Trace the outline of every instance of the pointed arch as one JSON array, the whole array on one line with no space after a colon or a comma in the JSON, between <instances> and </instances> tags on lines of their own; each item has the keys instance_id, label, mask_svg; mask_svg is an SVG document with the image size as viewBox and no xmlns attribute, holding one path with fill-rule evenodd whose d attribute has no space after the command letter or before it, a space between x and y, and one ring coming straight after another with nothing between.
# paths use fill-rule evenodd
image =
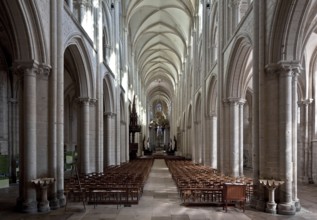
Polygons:
<instances>
[{"instance_id":1,"label":"pointed arch","mask_svg":"<svg viewBox=\"0 0 317 220\"><path fill-rule=\"evenodd\" d=\"M314 7L317 3L314 1L309 1L293 0L291 4L287 1L278 1L274 13L273 18L274 24L273 22L272 27L268 51L269 58L268 59L269 63L276 63L281 60L295 60L299 61L302 55L302 51L304 48L305 34L307 34L307 31L303 31L310 25L316 23L316 19L312 18L311 13L309 13L309 9ZM307 26L303 24L308 24Z\"/></svg>"},{"instance_id":2,"label":"pointed arch","mask_svg":"<svg viewBox=\"0 0 317 220\"><path fill-rule=\"evenodd\" d=\"M83 40L81 36L79 35L73 35L66 41L65 46L65 51L68 50L72 57L74 62L75 68L77 75L75 76L74 77L78 83L79 88L77 92L79 97L83 97L94 98L94 87L93 72L92 67L91 60L88 54L87 49Z\"/></svg>"},{"instance_id":3,"label":"pointed arch","mask_svg":"<svg viewBox=\"0 0 317 220\"><path fill-rule=\"evenodd\" d=\"M252 43L251 39L248 34L244 33L237 37L233 45L229 59L229 67L227 71L227 80L224 93L226 97L243 97L245 94L245 89L247 86L250 78L249 74L253 71L245 72L248 62L248 60L251 54L252 50Z\"/></svg>"},{"instance_id":4,"label":"pointed arch","mask_svg":"<svg viewBox=\"0 0 317 220\"><path fill-rule=\"evenodd\" d=\"M217 79L216 75L212 75L212 76L209 83L207 87L207 91L206 100L207 106L206 104L207 111L206 111L208 116L216 115L217 113L217 98L218 94L217 85Z\"/></svg>"},{"instance_id":5,"label":"pointed arch","mask_svg":"<svg viewBox=\"0 0 317 220\"><path fill-rule=\"evenodd\" d=\"M190 104L188 108L188 109L187 113L188 111L187 118L187 122L186 125L187 123L187 127L189 130L192 126L192 105Z\"/></svg>"},{"instance_id":6,"label":"pointed arch","mask_svg":"<svg viewBox=\"0 0 317 220\"><path fill-rule=\"evenodd\" d=\"M102 42L103 54L103 58L107 63L110 57L110 52L112 47L112 43L113 41L111 33L112 33L112 18L111 13L110 4L106 4L106 3L104 0L102 3L102 9L103 15L102 19L103 27L103 37Z\"/></svg>"},{"instance_id":7,"label":"pointed arch","mask_svg":"<svg viewBox=\"0 0 317 220\"><path fill-rule=\"evenodd\" d=\"M196 95L195 104L195 108L194 117L195 117L194 119L195 123L200 123L201 121L201 94L200 92Z\"/></svg>"},{"instance_id":8,"label":"pointed arch","mask_svg":"<svg viewBox=\"0 0 317 220\"><path fill-rule=\"evenodd\" d=\"M120 95L120 118L121 122L122 122L126 123L127 119L126 118L126 113L125 115L126 111L126 107L124 95L122 92Z\"/></svg>"},{"instance_id":9,"label":"pointed arch","mask_svg":"<svg viewBox=\"0 0 317 220\"><path fill-rule=\"evenodd\" d=\"M114 93L115 95L114 90L115 92L112 80L112 76L111 78L110 74L106 74L104 78L103 88L104 94L104 112L107 113L114 113Z\"/></svg>"},{"instance_id":10,"label":"pointed arch","mask_svg":"<svg viewBox=\"0 0 317 220\"><path fill-rule=\"evenodd\" d=\"M10 41L8 46L12 52L12 56L13 60L19 61L24 60L36 60L40 63L48 63L47 51L43 34L44 33L41 22L41 19L38 19L39 16L36 1L13 1L5 0L0 2L0 26L3 25L5 29L9 36Z\"/></svg>"}]
</instances>

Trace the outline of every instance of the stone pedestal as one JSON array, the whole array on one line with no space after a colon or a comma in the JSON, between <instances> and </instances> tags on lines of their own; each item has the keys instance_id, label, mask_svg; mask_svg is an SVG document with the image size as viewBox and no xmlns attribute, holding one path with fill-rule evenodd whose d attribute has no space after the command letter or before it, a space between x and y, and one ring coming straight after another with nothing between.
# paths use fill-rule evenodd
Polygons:
<instances>
[{"instance_id":1,"label":"stone pedestal","mask_svg":"<svg viewBox=\"0 0 317 220\"><path fill-rule=\"evenodd\" d=\"M36 179L32 180L32 182L35 186L40 194L40 200L38 204L38 211L41 212L46 212L50 211L49 200L48 202L47 196L47 192L48 186L54 182L56 180L53 178L38 178L40 179Z\"/></svg>"},{"instance_id":2,"label":"stone pedestal","mask_svg":"<svg viewBox=\"0 0 317 220\"><path fill-rule=\"evenodd\" d=\"M285 181L269 180L260 179L259 182L269 190L269 200L266 204L266 208L265 211L269 213L276 214L276 208L277 204L275 202L275 193L274 195L275 190L278 186L283 184L284 182Z\"/></svg>"}]
</instances>

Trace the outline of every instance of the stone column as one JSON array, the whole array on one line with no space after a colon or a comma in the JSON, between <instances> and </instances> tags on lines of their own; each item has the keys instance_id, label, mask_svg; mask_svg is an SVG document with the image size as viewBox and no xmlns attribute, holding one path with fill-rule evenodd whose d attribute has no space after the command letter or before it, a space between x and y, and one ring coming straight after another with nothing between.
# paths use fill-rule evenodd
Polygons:
<instances>
[{"instance_id":1,"label":"stone column","mask_svg":"<svg viewBox=\"0 0 317 220\"><path fill-rule=\"evenodd\" d=\"M87 1L83 0L79 0L78 2L79 8L78 14L79 18L78 17L79 23L82 24L80 25L84 27L85 25L85 20L84 20L86 13L85 2Z\"/></svg>"},{"instance_id":2,"label":"stone column","mask_svg":"<svg viewBox=\"0 0 317 220\"><path fill-rule=\"evenodd\" d=\"M181 156L185 154L183 154L184 150L184 147L186 143L186 128L185 128L183 129L182 130L182 138L181 143L177 143L177 149L178 153L177 155Z\"/></svg>"},{"instance_id":3,"label":"stone column","mask_svg":"<svg viewBox=\"0 0 317 220\"><path fill-rule=\"evenodd\" d=\"M18 105L17 99L12 98L8 100L9 104L8 113L9 123L8 127L9 131L9 136L8 134L9 140L9 146L10 162L11 166L10 167L10 175L13 183L17 183L17 175L16 170L17 166L16 161L17 163L18 147L18 120Z\"/></svg>"},{"instance_id":4,"label":"stone column","mask_svg":"<svg viewBox=\"0 0 317 220\"><path fill-rule=\"evenodd\" d=\"M115 114L111 113L104 113L105 119L105 121L104 126L105 124L104 135L105 139L104 141L106 150L105 148L104 151L106 155L104 157L106 160L107 164L104 165L115 165L116 163L115 141L115 123L114 118L115 120Z\"/></svg>"},{"instance_id":5,"label":"stone column","mask_svg":"<svg viewBox=\"0 0 317 220\"><path fill-rule=\"evenodd\" d=\"M301 207L299 200L297 196L297 151L298 153L297 146L297 127L298 115L297 108L298 110L297 91L297 73L293 73L292 88L292 128L293 132L292 139L293 144L292 148L293 174L293 201L295 201L295 205L296 211L300 211Z\"/></svg>"},{"instance_id":6,"label":"stone column","mask_svg":"<svg viewBox=\"0 0 317 220\"><path fill-rule=\"evenodd\" d=\"M193 146L194 150L195 153L193 159L194 157L194 163L200 163L202 162L202 158L201 143L201 122L195 121L194 124L195 130L194 128L194 133L195 135L194 142Z\"/></svg>"},{"instance_id":7,"label":"stone column","mask_svg":"<svg viewBox=\"0 0 317 220\"><path fill-rule=\"evenodd\" d=\"M57 5L56 0L51 0L50 3L51 10L50 11L50 32L51 42L50 46L51 58L51 63L52 67L51 74L49 80L49 102L48 107L49 105L48 114L49 114L48 119L48 155L49 161L48 166L48 170L50 177L57 178L57 168L56 170L57 164L57 73L57 46L56 48L57 40ZM54 210L59 208L60 206L59 202L57 198L57 180L51 184L48 197L50 202L50 208Z\"/></svg>"},{"instance_id":8,"label":"stone column","mask_svg":"<svg viewBox=\"0 0 317 220\"><path fill-rule=\"evenodd\" d=\"M231 19L232 24L231 29L231 34L234 33L235 30L238 25L238 22L239 24L241 18L240 17L240 4L241 0L231 0L230 7L231 5L232 21Z\"/></svg>"},{"instance_id":9,"label":"stone column","mask_svg":"<svg viewBox=\"0 0 317 220\"><path fill-rule=\"evenodd\" d=\"M244 125L243 120L244 122L244 117L243 106L245 102L245 100L243 100L239 102L239 129L240 127L239 134L239 143L240 147L239 158L239 176L244 176L243 167L243 160L244 148L244 144L243 139L244 135L243 131L244 127L243 127Z\"/></svg>"},{"instance_id":10,"label":"stone column","mask_svg":"<svg viewBox=\"0 0 317 220\"><path fill-rule=\"evenodd\" d=\"M255 208L258 210L265 211L264 191L264 187L260 187L259 180L260 171L262 168L264 162L260 157L264 148L263 146L260 150L260 146L265 145L263 137L261 140L262 133L266 128L264 124L266 117L266 111L259 110L264 106L266 95L265 80L265 74L264 70L265 62L265 35L266 37L265 28L266 15L265 6L265 2L261 0L254 0L253 5L253 12L254 20L253 31L254 35L253 60L253 78L252 83L253 87L252 110L252 162L254 187L254 191L253 195L251 199L251 207Z\"/></svg>"},{"instance_id":11,"label":"stone column","mask_svg":"<svg viewBox=\"0 0 317 220\"><path fill-rule=\"evenodd\" d=\"M20 183L22 186L22 198L20 198L22 203L21 211L28 213L33 213L37 212L37 205L36 190L31 181L36 178L37 173L36 142L36 76L38 72L38 63L32 61L28 62L21 62L17 63L17 69L23 77L23 92L22 94L23 98L22 125L21 129L22 133L22 139L20 143L20 152L22 160L20 167L20 171L23 175Z\"/></svg>"},{"instance_id":12,"label":"stone column","mask_svg":"<svg viewBox=\"0 0 317 220\"><path fill-rule=\"evenodd\" d=\"M0 63L0 153L4 154L9 156L9 162L11 162L11 145L9 145L9 137L10 139L9 132L9 114L10 107L8 101L8 97L10 94L8 93L9 89L9 75L7 71L3 70L7 68L3 66L1 62ZM11 166L9 166L9 173L11 173Z\"/></svg>"},{"instance_id":13,"label":"stone column","mask_svg":"<svg viewBox=\"0 0 317 220\"><path fill-rule=\"evenodd\" d=\"M57 179L57 198L59 202L60 207L65 206L66 202L64 191L64 49L62 32L63 26L63 19L64 1L56 1L56 6L57 10L56 19L57 20L56 27L56 43L56 75L57 84L56 97L57 100L56 105L56 147Z\"/></svg>"},{"instance_id":14,"label":"stone column","mask_svg":"<svg viewBox=\"0 0 317 220\"><path fill-rule=\"evenodd\" d=\"M309 149L309 106L312 102L314 100L310 99L309 99L304 100L299 102L300 112L300 135L301 133L300 142L301 144L298 151L298 158L302 161L299 165L299 178L303 181L308 182L309 177L308 170L308 163L309 153L308 155Z\"/></svg>"},{"instance_id":15,"label":"stone column","mask_svg":"<svg viewBox=\"0 0 317 220\"><path fill-rule=\"evenodd\" d=\"M311 169L313 179L312 179L310 183L314 183L316 182L317 172L317 160L315 159L316 160L312 160L311 168L312 170ZM313 158L317 158L317 140L315 139L314 138L311 142L311 148L310 146L311 152L311 157Z\"/></svg>"},{"instance_id":16,"label":"stone column","mask_svg":"<svg viewBox=\"0 0 317 220\"><path fill-rule=\"evenodd\" d=\"M297 135L298 133L297 129L298 123L298 107L297 86L298 82L297 77L298 79L298 73L294 71L293 75L292 86L292 127L293 131L292 140L293 145L292 146L292 151L293 171L293 183L292 181L293 187L293 201L295 201L295 205L296 211L300 211L301 207L297 194L297 182L298 176L297 172L298 168L297 162L298 154L297 156L298 151L297 142L298 144L298 139Z\"/></svg>"},{"instance_id":17,"label":"stone column","mask_svg":"<svg viewBox=\"0 0 317 220\"><path fill-rule=\"evenodd\" d=\"M240 113L242 104L246 101L240 98L228 98L230 116L229 137L229 151L225 154L229 155L230 165L228 172L228 174L234 177L236 177L240 176L241 169L240 165L241 165L240 161L241 155L240 157L241 146L239 146L241 143L241 131L241 126L243 126L242 119L239 117L243 116L243 111L242 114Z\"/></svg>"},{"instance_id":18,"label":"stone column","mask_svg":"<svg viewBox=\"0 0 317 220\"><path fill-rule=\"evenodd\" d=\"M186 135L186 150L185 157L189 157L192 158L192 147L190 133L191 135L191 126L187 126Z\"/></svg>"},{"instance_id":19,"label":"stone column","mask_svg":"<svg viewBox=\"0 0 317 220\"><path fill-rule=\"evenodd\" d=\"M80 171L83 173L89 173L90 169L90 163L89 165L90 160L89 143L89 109L90 99L88 98L78 98L78 102L79 102L81 107L81 111L80 118L81 116L80 122L81 120L80 127L80 135L81 133L80 142Z\"/></svg>"},{"instance_id":20,"label":"stone column","mask_svg":"<svg viewBox=\"0 0 317 220\"><path fill-rule=\"evenodd\" d=\"M69 8L72 13L73 11L73 0L67 0L67 3Z\"/></svg>"},{"instance_id":21,"label":"stone column","mask_svg":"<svg viewBox=\"0 0 317 220\"><path fill-rule=\"evenodd\" d=\"M211 134L210 152L211 153L210 158L210 166L213 168L217 169L217 115L213 114L211 116L210 124L211 122L210 136ZM207 136L209 136L208 133Z\"/></svg>"},{"instance_id":22,"label":"stone column","mask_svg":"<svg viewBox=\"0 0 317 220\"><path fill-rule=\"evenodd\" d=\"M205 142L205 150L204 154L205 156L204 165L209 166L210 166L211 162L211 154L212 136L212 117L208 115L205 118L205 123L206 135L204 136Z\"/></svg>"},{"instance_id":23,"label":"stone column","mask_svg":"<svg viewBox=\"0 0 317 220\"><path fill-rule=\"evenodd\" d=\"M280 68L279 75L279 97L281 97L279 101L279 139L280 153L279 157L280 165L280 177L286 182L281 187L281 202L278 206L278 213L288 215L295 214L295 209L293 201L292 188L293 174L292 147L292 137L293 133L292 124L292 105L293 105L292 101L293 97L292 89L292 80L294 68L292 63L283 62L279 64Z\"/></svg>"},{"instance_id":24,"label":"stone column","mask_svg":"<svg viewBox=\"0 0 317 220\"><path fill-rule=\"evenodd\" d=\"M219 121L218 123L218 127L220 126L220 131L222 134L222 138L221 136L222 142L222 147L219 147L218 152L220 155L218 162L218 166L221 173L229 175L230 171L231 157L226 153L231 153L230 146L230 131L229 133L230 125L229 126L230 118L230 105L228 104L228 100L223 100L222 104L223 106L223 112L221 112L222 116L222 121L221 125L219 125Z\"/></svg>"}]
</instances>

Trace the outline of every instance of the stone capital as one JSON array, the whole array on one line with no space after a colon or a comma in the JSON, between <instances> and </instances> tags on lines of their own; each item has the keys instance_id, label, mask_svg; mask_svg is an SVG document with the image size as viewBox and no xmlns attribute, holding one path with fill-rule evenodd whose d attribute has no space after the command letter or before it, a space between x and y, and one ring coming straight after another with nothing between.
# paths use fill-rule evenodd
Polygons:
<instances>
[{"instance_id":1,"label":"stone capital","mask_svg":"<svg viewBox=\"0 0 317 220\"><path fill-rule=\"evenodd\" d=\"M206 117L210 120L213 118L216 118L217 117L217 113L214 111L210 111Z\"/></svg>"},{"instance_id":2,"label":"stone capital","mask_svg":"<svg viewBox=\"0 0 317 220\"><path fill-rule=\"evenodd\" d=\"M298 62L300 61L279 61L278 63L268 64L265 68L267 73L278 74L282 76L296 76L301 72L302 68L300 63Z\"/></svg>"},{"instance_id":3,"label":"stone capital","mask_svg":"<svg viewBox=\"0 0 317 220\"><path fill-rule=\"evenodd\" d=\"M50 72L51 66L46 64L41 64L40 67L41 74L48 75Z\"/></svg>"},{"instance_id":4,"label":"stone capital","mask_svg":"<svg viewBox=\"0 0 317 220\"><path fill-rule=\"evenodd\" d=\"M229 97L226 101L227 103L232 104L242 105L245 104L246 100L242 98L238 97Z\"/></svg>"},{"instance_id":5,"label":"stone capital","mask_svg":"<svg viewBox=\"0 0 317 220\"><path fill-rule=\"evenodd\" d=\"M115 113L111 112L104 112L104 116L108 117L109 118L113 118L117 115Z\"/></svg>"},{"instance_id":6,"label":"stone capital","mask_svg":"<svg viewBox=\"0 0 317 220\"><path fill-rule=\"evenodd\" d=\"M83 104L89 105L93 105L95 104L97 100L96 99L92 99L88 97L80 97L76 99L76 103L77 102L80 104L85 105Z\"/></svg>"},{"instance_id":7,"label":"stone capital","mask_svg":"<svg viewBox=\"0 0 317 220\"><path fill-rule=\"evenodd\" d=\"M197 125L201 123L201 121L194 121L194 124Z\"/></svg>"},{"instance_id":8,"label":"stone capital","mask_svg":"<svg viewBox=\"0 0 317 220\"><path fill-rule=\"evenodd\" d=\"M13 72L18 75L23 76L29 75L30 76L36 76L36 75L39 71L39 67L40 65L38 61L34 60L29 60L27 61L15 61L13 64Z\"/></svg>"},{"instance_id":9,"label":"stone capital","mask_svg":"<svg viewBox=\"0 0 317 220\"><path fill-rule=\"evenodd\" d=\"M8 100L8 104L9 103L15 104L18 103L18 100L14 98L9 98Z\"/></svg>"},{"instance_id":10,"label":"stone capital","mask_svg":"<svg viewBox=\"0 0 317 220\"><path fill-rule=\"evenodd\" d=\"M90 1L88 0L76 0L73 2L79 5L87 5L87 7L90 3Z\"/></svg>"},{"instance_id":11,"label":"stone capital","mask_svg":"<svg viewBox=\"0 0 317 220\"><path fill-rule=\"evenodd\" d=\"M89 98L81 97L80 97L75 100L79 103L89 103Z\"/></svg>"},{"instance_id":12,"label":"stone capital","mask_svg":"<svg viewBox=\"0 0 317 220\"><path fill-rule=\"evenodd\" d=\"M42 78L48 79L50 73L51 67L50 65L44 64L40 64L39 67L38 75L41 79Z\"/></svg>"},{"instance_id":13,"label":"stone capital","mask_svg":"<svg viewBox=\"0 0 317 220\"><path fill-rule=\"evenodd\" d=\"M28 61L15 61L13 65L13 72L18 75L23 76L37 76L41 78L45 78L47 79L49 75L51 67L50 65L42 63L40 64L38 61L34 60L30 60Z\"/></svg>"},{"instance_id":14,"label":"stone capital","mask_svg":"<svg viewBox=\"0 0 317 220\"><path fill-rule=\"evenodd\" d=\"M232 8L236 8L240 5L241 1L242 0L231 0L228 5L228 6Z\"/></svg>"},{"instance_id":15,"label":"stone capital","mask_svg":"<svg viewBox=\"0 0 317 220\"><path fill-rule=\"evenodd\" d=\"M211 121L212 119L216 117L216 116L211 115L207 115L205 118L207 119L205 120Z\"/></svg>"},{"instance_id":16,"label":"stone capital","mask_svg":"<svg viewBox=\"0 0 317 220\"><path fill-rule=\"evenodd\" d=\"M307 99L299 101L298 100L298 105L301 106L306 106L310 105L313 101L313 99Z\"/></svg>"},{"instance_id":17,"label":"stone capital","mask_svg":"<svg viewBox=\"0 0 317 220\"><path fill-rule=\"evenodd\" d=\"M93 106L97 103L97 99L90 99L89 102L89 104Z\"/></svg>"}]
</instances>

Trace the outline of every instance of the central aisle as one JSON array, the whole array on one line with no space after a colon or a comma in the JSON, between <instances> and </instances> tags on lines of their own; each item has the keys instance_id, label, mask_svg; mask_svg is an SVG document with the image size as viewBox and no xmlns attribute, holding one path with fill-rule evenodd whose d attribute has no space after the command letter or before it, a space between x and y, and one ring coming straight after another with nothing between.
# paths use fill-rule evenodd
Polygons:
<instances>
[{"instance_id":1,"label":"central aisle","mask_svg":"<svg viewBox=\"0 0 317 220\"><path fill-rule=\"evenodd\" d=\"M183 206L176 186L169 171L164 159L155 159L149 175L149 177L144 187L144 192L140 200L139 205L132 206L130 217L123 218L118 218L121 215L127 214L126 209L122 210L116 219L129 220L133 219L132 216L137 220L200 220L223 219L231 219L233 218L241 220L251 219L242 213L234 211L229 213L224 213L221 207L187 207Z\"/></svg>"},{"instance_id":2,"label":"central aisle","mask_svg":"<svg viewBox=\"0 0 317 220\"><path fill-rule=\"evenodd\" d=\"M154 198L162 198L173 200L178 203L180 202L177 190L177 188L167 167L164 159L155 159L149 175L149 177L144 188L144 196L146 195L148 196L153 195Z\"/></svg>"}]
</instances>

